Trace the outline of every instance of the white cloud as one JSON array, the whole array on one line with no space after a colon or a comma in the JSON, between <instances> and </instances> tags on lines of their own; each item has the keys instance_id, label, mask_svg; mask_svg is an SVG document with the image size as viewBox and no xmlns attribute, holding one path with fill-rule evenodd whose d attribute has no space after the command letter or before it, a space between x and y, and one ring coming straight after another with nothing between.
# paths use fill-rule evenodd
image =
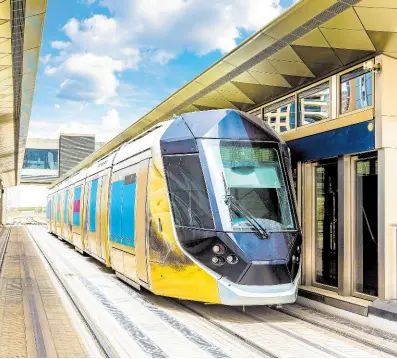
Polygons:
<instances>
[{"instance_id":1,"label":"white cloud","mask_svg":"<svg viewBox=\"0 0 397 359\"><path fill-rule=\"evenodd\" d=\"M60 105L59 104L55 104L54 107L56 109L60 109Z\"/></svg>"},{"instance_id":2,"label":"white cloud","mask_svg":"<svg viewBox=\"0 0 397 359\"><path fill-rule=\"evenodd\" d=\"M69 48L71 45L71 43L70 42L58 41L53 41L51 44L51 46L53 49L62 50Z\"/></svg>"},{"instance_id":3,"label":"white cloud","mask_svg":"<svg viewBox=\"0 0 397 359\"><path fill-rule=\"evenodd\" d=\"M280 0L168 0L100 0L100 4L109 8L122 28L127 28L131 36L140 48L145 46L175 54L185 50L203 54L219 49L224 53L234 48L242 30L250 32L256 31L282 12Z\"/></svg>"},{"instance_id":4,"label":"white cloud","mask_svg":"<svg viewBox=\"0 0 397 359\"><path fill-rule=\"evenodd\" d=\"M155 63L164 65L184 51L188 51L203 55L215 50L219 50L224 53L234 48L242 32L254 32L283 11L279 0L115 0L97 0L98 4L110 10L110 16L96 14L87 19L79 20L72 17L63 28L68 41L55 41L51 43L52 49L59 50L59 54L46 63L45 74L59 76L62 82L58 96L76 101L104 104L115 103L120 83L118 76L126 70L138 70L141 63ZM93 4L95 0L85 0L85 4Z\"/></svg>"},{"instance_id":5,"label":"white cloud","mask_svg":"<svg viewBox=\"0 0 397 359\"><path fill-rule=\"evenodd\" d=\"M40 57L41 64L42 63L44 63L42 64L47 65L49 62L51 58L51 54L48 54L42 57Z\"/></svg>"},{"instance_id":6,"label":"white cloud","mask_svg":"<svg viewBox=\"0 0 397 359\"><path fill-rule=\"evenodd\" d=\"M118 113L115 109L111 109L103 118L102 116L102 127L104 130L115 131L120 131L121 127L121 123L120 118Z\"/></svg>"}]
</instances>

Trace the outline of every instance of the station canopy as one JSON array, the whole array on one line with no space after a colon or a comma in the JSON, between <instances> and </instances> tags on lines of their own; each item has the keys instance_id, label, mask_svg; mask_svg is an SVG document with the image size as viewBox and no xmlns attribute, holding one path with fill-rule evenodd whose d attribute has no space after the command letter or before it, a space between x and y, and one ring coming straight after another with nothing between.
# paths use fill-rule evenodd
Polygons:
<instances>
[{"instance_id":1,"label":"station canopy","mask_svg":"<svg viewBox=\"0 0 397 359\"><path fill-rule=\"evenodd\" d=\"M33 97L44 22L47 4L47 0L2 0L0 4L0 174L1 186L8 187L18 184L20 171L22 167L31 111Z\"/></svg>"},{"instance_id":2,"label":"station canopy","mask_svg":"<svg viewBox=\"0 0 397 359\"><path fill-rule=\"evenodd\" d=\"M90 156L66 176L86 166L132 137L137 135L157 123L171 118L174 114L211 109L230 108L246 111L318 80L353 63L370 57L378 53L384 53L397 58L397 0L301 0L216 63L179 90L95 153Z\"/></svg>"}]
</instances>

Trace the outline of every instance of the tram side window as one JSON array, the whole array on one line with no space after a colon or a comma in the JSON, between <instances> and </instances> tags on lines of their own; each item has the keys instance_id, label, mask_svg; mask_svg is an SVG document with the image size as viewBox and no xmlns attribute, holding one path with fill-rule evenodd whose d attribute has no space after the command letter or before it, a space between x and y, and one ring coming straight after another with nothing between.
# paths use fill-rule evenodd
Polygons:
<instances>
[{"instance_id":1,"label":"tram side window","mask_svg":"<svg viewBox=\"0 0 397 359\"><path fill-rule=\"evenodd\" d=\"M340 113L342 114L350 112L371 106L373 102L373 75L371 71L367 72L362 68L358 68L341 76L340 97Z\"/></svg>"},{"instance_id":2,"label":"tram side window","mask_svg":"<svg viewBox=\"0 0 397 359\"><path fill-rule=\"evenodd\" d=\"M214 229L214 224L206 186L199 157L198 155L180 155L175 156L164 156L164 162L165 172L167 177L168 187L175 224L179 226L184 226L198 228L205 228Z\"/></svg>"}]
</instances>

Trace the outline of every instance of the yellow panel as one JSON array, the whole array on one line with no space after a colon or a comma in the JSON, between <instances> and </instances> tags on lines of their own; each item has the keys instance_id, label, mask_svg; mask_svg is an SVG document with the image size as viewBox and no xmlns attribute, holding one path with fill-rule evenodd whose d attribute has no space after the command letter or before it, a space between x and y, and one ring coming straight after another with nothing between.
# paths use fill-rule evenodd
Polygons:
<instances>
[{"instance_id":1,"label":"yellow panel","mask_svg":"<svg viewBox=\"0 0 397 359\"><path fill-rule=\"evenodd\" d=\"M34 48L32 49L26 50L24 51L23 64L23 71L24 73L29 72L36 72L39 57L40 53L40 48Z\"/></svg>"},{"instance_id":2,"label":"yellow panel","mask_svg":"<svg viewBox=\"0 0 397 359\"><path fill-rule=\"evenodd\" d=\"M11 46L11 40L9 39L0 44L0 53L4 53L11 54L12 51Z\"/></svg>"},{"instance_id":3,"label":"yellow panel","mask_svg":"<svg viewBox=\"0 0 397 359\"><path fill-rule=\"evenodd\" d=\"M46 11L47 4L47 0L27 0L26 3L26 17L43 13Z\"/></svg>"},{"instance_id":4,"label":"yellow panel","mask_svg":"<svg viewBox=\"0 0 397 359\"><path fill-rule=\"evenodd\" d=\"M195 81L203 85L207 86L211 84L220 78L227 74L234 69L236 68L230 64L223 61L217 64L213 67L208 70L198 77Z\"/></svg>"},{"instance_id":5,"label":"yellow panel","mask_svg":"<svg viewBox=\"0 0 397 359\"><path fill-rule=\"evenodd\" d=\"M323 28L346 29L357 30L362 30L364 29L362 25L353 8L349 8L343 12L342 13L337 15L332 19L320 26Z\"/></svg>"},{"instance_id":6,"label":"yellow panel","mask_svg":"<svg viewBox=\"0 0 397 359\"><path fill-rule=\"evenodd\" d=\"M366 30L378 31L382 31L397 32L397 20L396 22L397 14L397 9L379 8L364 8L358 7L356 11Z\"/></svg>"},{"instance_id":7,"label":"yellow panel","mask_svg":"<svg viewBox=\"0 0 397 359\"><path fill-rule=\"evenodd\" d=\"M289 88L291 87L289 83L285 80L283 76L279 74L267 74L259 72L252 72L251 74L261 85L285 87Z\"/></svg>"},{"instance_id":8,"label":"yellow panel","mask_svg":"<svg viewBox=\"0 0 397 359\"><path fill-rule=\"evenodd\" d=\"M11 55L6 55L0 58L0 65L3 66L12 66L12 55L10 54Z\"/></svg>"},{"instance_id":9,"label":"yellow panel","mask_svg":"<svg viewBox=\"0 0 397 359\"><path fill-rule=\"evenodd\" d=\"M171 99L176 102L181 103L186 100L195 95L199 92L205 88L205 86L195 81L192 82L188 84L176 94L172 95Z\"/></svg>"},{"instance_id":10,"label":"yellow panel","mask_svg":"<svg viewBox=\"0 0 397 359\"><path fill-rule=\"evenodd\" d=\"M240 91L233 85L231 85L235 87L237 91L236 92L232 92L218 89L219 93L221 93L223 97L227 99L229 101L242 103L253 104L255 103L244 94Z\"/></svg>"},{"instance_id":11,"label":"yellow panel","mask_svg":"<svg viewBox=\"0 0 397 359\"><path fill-rule=\"evenodd\" d=\"M394 0L362 0L362 1L358 3L355 7L362 7L360 6L374 8L378 7L389 8L397 8L397 2Z\"/></svg>"},{"instance_id":12,"label":"yellow panel","mask_svg":"<svg viewBox=\"0 0 397 359\"><path fill-rule=\"evenodd\" d=\"M309 77L315 77L307 67L304 63L300 62L277 61L276 61L271 61L271 63L276 69L280 74L296 76Z\"/></svg>"},{"instance_id":13,"label":"yellow panel","mask_svg":"<svg viewBox=\"0 0 397 359\"><path fill-rule=\"evenodd\" d=\"M258 33L255 37L245 44L240 48L228 55L226 61L231 64L235 66L239 66L268 47L276 41L275 39L266 35L262 33Z\"/></svg>"},{"instance_id":14,"label":"yellow panel","mask_svg":"<svg viewBox=\"0 0 397 359\"><path fill-rule=\"evenodd\" d=\"M0 78L0 86L13 86L13 80L12 76L7 77L9 78L3 79Z\"/></svg>"},{"instance_id":15,"label":"yellow panel","mask_svg":"<svg viewBox=\"0 0 397 359\"><path fill-rule=\"evenodd\" d=\"M323 35L320 31L319 29L315 29L298 39L293 42L292 45L306 46L321 47L330 47L328 43Z\"/></svg>"},{"instance_id":16,"label":"yellow panel","mask_svg":"<svg viewBox=\"0 0 397 359\"><path fill-rule=\"evenodd\" d=\"M182 109L179 113L184 113L195 112L199 111L195 106L191 105L188 106Z\"/></svg>"},{"instance_id":17,"label":"yellow panel","mask_svg":"<svg viewBox=\"0 0 397 359\"><path fill-rule=\"evenodd\" d=\"M0 19L10 20L10 16L11 12L10 7L10 0L7 0L0 3Z\"/></svg>"},{"instance_id":18,"label":"yellow panel","mask_svg":"<svg viewBox=\"0 0 397 359\"><path fill-rule=\"evenodd\" d=\"M397 52L397 33L389 32L376 32L368 31L368 35L378 51L385 52Z\"/></svg>"},{"instance_id":19,"label":"yellow panel","mask_svg":"<svg viewBox=\"0 0 397 359\"><path fill-rule=\"evenodd\" d=\"M261 72L266 73L278 73L276 69L272 66L268 60L265 60L253 66L250 70L250 72L253 71Z\"/></svg>"},{"instance_id":20,"label":"yellow panel","mask_svg":"<svg viewBox=\"0 0 397 359\"><path fill-rule=\"evenodd\" d=\"M330 43L331 47L345 49L354 49L361 50L376 51L372 44L366 32L358 30L349 30L327 29L325 28L321 30L328 42Z\"/></svg>"},{"instance_id":21,"label":"yellow panel","mask_svg":"<svg viewBox=\"0 0 397 359\"><path fill-rule=\"evenodd\" d=\"M250 74L246 71L237 76L238 77L233 78L233 81L238 82L245 83L258 84L258 83L251 74Z\"/></svg>"},{"instance_id":22,"label":"yellow panel","mask_svg":"<svg viewBox=\"0 0 397 359\"><path fill-rule=\"evenodd\" d=\"M303 1L294 9L282 16L273 24L268 27L270 28L263 30L267 35L280 39L291 32L295 30L306 22L310 20L317 15L336 3L336 0L318 0L316 1Z\"/></svg>"},{"instance_id":23,"label":"yellow panel","mask_svg":"<svg viewBox=\"0 0 397 359\"><path fill-rule=\"evenodd\" d=\"M11 78L13 74L12 71L12 67L8 67L8 68L2 71L0 71L0 81L3 80L5 80ZM6 85L4 84L0 82L0 85ZM12 82L11 83L12 85Z\"/></svg>"},{"instance_id":24,"label":"yellow panel","mask_svg":"<svg viewBox=\"0 0 397 359\"><path fill-rule=\"evenodd\" d=\"M287 46L282 49L268 58L270 60L290 61L293 62L302 62L302 60L288 44Z\"/></svg>"},{"instance_id":25,"label":"yellow panel","mask_svg":"<svg viewBox=\"0 0 397 359\"><path fill-rule=\"evenodd\" d=\"M217 99L207 98L203 97L194 102L194 105L199 105L214 108L220 108L218 109L227 108L232 108L236 109L236 107L231 103L225 99Z\"/></svg>"},{"instance_id":26,"label":"yellow panel","mask_svg":"<svg viewBox=\"0 0 397 359\"><path fill-rule=\"evenodd\" d=\"M8 87L5 89L0 91L0 94L3 95L8 95L13 94L13 87L11 86L9 87Z\"/></svg>"},{"instance_id":27,"label":"yellow panel","mask_svg":"<svg viewBox=\"0 0 397 359\"><path fill-rule=\"evenodd\" d=\"M40 47L41 41L41 35L44 22L45 14L41 14L39 15L32 16L25 19L24 42L24 50L32 49L33 48Z\"/></svg>"},{"instance_id":28,"label":"yellow panel","mask_svg":"<svg viewBox=\"0 0 397 359\"><path fill-rule=\"evenodd\" d=\"M10 21L3 23L0 20L0 38L11 38L11 28Z\"/></svg>"}]
</instances>

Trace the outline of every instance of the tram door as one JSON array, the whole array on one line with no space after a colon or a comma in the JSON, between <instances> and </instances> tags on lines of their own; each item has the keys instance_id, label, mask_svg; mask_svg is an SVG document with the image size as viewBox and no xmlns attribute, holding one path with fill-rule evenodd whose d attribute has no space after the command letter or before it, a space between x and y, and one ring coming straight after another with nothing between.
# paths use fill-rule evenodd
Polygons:
<instances>
[{"instance_id":1,"label":"tram door","mask_svg":"<svg viewBox=\"0 0 397 359\"><path fill-rule=\"evenodd\" d=\"M114 170L112 177L110 200L109 231L110 232L111 258L112 265L117 272L138 283L149 283L147 254L146 233L146 199L148 166L149 160L145 160L141 162L120 170Z\"/></svg>"},{"instance_id":2,"label":"tram door","mask_svg":"<svg viewBox=\"0 0 397 359\"><path fill-rule=\"evenodd\" d=\"M146 220L147 216L146 212L147 208L146 202L147 198L147 192L149 160L144 160L141 164L137 174L138 191L137 192L136 204L135 219L137 224L135 232L136 238L137 267L138 278L149 285L148 262L148 257L147 222Z\"/></svg>"}]
</instances>

